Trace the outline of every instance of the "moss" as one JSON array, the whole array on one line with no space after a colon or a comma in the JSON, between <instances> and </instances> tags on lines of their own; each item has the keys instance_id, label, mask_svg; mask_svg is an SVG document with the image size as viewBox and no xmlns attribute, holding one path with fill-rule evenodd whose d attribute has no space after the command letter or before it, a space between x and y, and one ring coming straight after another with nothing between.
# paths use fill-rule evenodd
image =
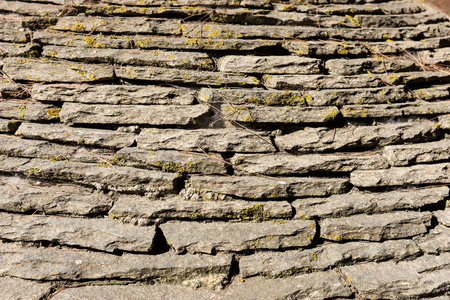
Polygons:
<instances>
[{"instance_id":1,"label":"moss","mask_svg":"<svg viewBox=\"0 0 450 300\"><path fill-rule=\"evenodd\" d=\"M47 114L48 114L52 116L59 116L59 114L61 110L60 108L51 108L47 110Z\"/></svg>"},{"instance_id":2,"label":"moss","mask_svg":"<svg viewBox=\"0 0 450 300\"><path fill-rule=\"evenodd\" d=\"M39 170L38 168L37 168L31 168L28 170L28 174L31 175L35 174L40 171Z\"/></svg>"},{"instance_id":3,"label":"moss","mask_svg":"<svg viewBox=\"0 0 450 300\"><path fill-rule=\"evenodd\" d=\"M270 218L270 214L268 211L264 210L264 205L262 204L255 204L251 206L242 211L238 216L240 220L266 220Z\"/></svg>"},{"instance_id":4,"label":"moss","mask_svg":"<svg viewBox=\"0 0 450 300\"><path fill-rule=\"evenodd\" d=\"M96 39L96 37L86 36L84 36L84 40L89 48L106 48L106 45L103 43L98 43Z\"/></svg>"},{"instance_id":5,"label":"moss","mask_svg":"<svg viewBox=\"0 0 450 300\"><path fill-rule=\"evenodd\" d=\"M352 24L353 24L358 27L361 27L361 24L357 21L355 17L349 15L345 15L345 18L348 18Z\"/></svg>"},{"instance_id":6,"label":"moss","mask_svg":"<svg viewBox=\"0 0 450 300\"><path fill-rule=\"evenodd\" d=\"M213 60L209 59L206 59L202 61L200 65L200 69L205 70L213 70L215 67Z\"/></svg>"},{"instance_id":7,"label":"moss","mask_svg":"<svg viewBox=\"0 0 450 300\"><path fill-rule=\"evenodd\" d=\"M25 109L26 109L26 105L22 104L21 103L18 107L19 110L21 111Z\"/></svg>"},{"instance_id":8,"label":"moss","mask_svg":"<svg viewBox=\"0 0 450 300\"><path fill-rule=\"evenodd\" d=\"M329 110L327 114L322 114L322 116L323 116L325 120L332 120L336 118L336 117L339 113L339 111L337 110Z\"/></svg>"}]
</instances>

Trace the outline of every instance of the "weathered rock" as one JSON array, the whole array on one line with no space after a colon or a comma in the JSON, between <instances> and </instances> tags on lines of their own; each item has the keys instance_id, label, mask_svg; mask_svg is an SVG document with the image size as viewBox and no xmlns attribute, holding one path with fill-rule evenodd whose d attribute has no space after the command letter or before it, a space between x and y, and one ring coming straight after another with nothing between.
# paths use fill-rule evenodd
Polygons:
<instances>
[{"instance_id":1,"label":"weathered rock","mask_svg":"<svg viewBox=\"0 0 450 300\"><path fill-rule=\"evenodd\" d=\"M5 118L9 118L21 120L34 121L45 121L45 122L58 120L59 116L60 109L52 105L44 104L36 102L26 102L0 101L0 117Z\"/></svg>"},{"instance_id":2,"label":"weathered rock","mask_svg":"<svg viewBox=\"0 0 450 300\"><path fill-rule=\"evenodd\" d=\"M181 256L170 253L155 255L147 255L125 254L121 256L89 251L67 251L67 249L23 248L9 244L0 244L0 259L2 266L2 275L38 280L69 280L73 281L102 280L150 280L161 282L182 283L191 279L196 279L199 286L203 285L216 286L222 284L228 274L231 264L231 257L226 255L216 256L185 255Z\"/></svg>"},{"instance_id":3,"label":"weathered rock","mask_svg":"<svg viewBox=\"0 0 450 300\"><path fill-rule=\"evenodd\" d=\"M416 98L420 100L431 101L439 99L444 99L449 97L450 95L450 85L445 85L441 86L434 86L429 88L417 89L410 90L410 94L411 92L415 97Z\"/></svg>"},{"instance_id":4,"label":"weathered rock","mask_svg":"<svg viewBox=\"0 0 450 300\"><path fill-rule=\"evenodd\" d=\"M419 246L422 251L428 254L438 254L442 252L446 252L450 251L450 228L442 225L438 225L425 235L423 236L419 236L414 238L414 242Z\"/></svg>"},{"instance_id":5,"label":"weathered rock","mask_svg":"<svg viewBox=\"0 0 450 300\"><path fill-rule=\"evenodd\" d=\"M191 16L204 15L212 11L206 7L185 6L177 7L165 7L165 5L161 5L160 7L150 7L115 5L108 5L100 4L88 5L83 4L76 7L82 9L87 15L126 16L139 16L162 17L171 18L169 17L187 18ZM140 3L129 3L131 5L142 4ZM154 3L150 4L154 6ZM170 4L166 2L166 4Z\"/></svg>"},{"instance_id":6,"label":"weathered rock","mask_svg":"<svg viewBox=\"0 0 450 300\"><path fill-rule=\"evenodd\" d=\"M57 214L83 216L93 216L107 213L113 205L113 200L102 193L78 186L63 184L49 186L34 185L32 180L26 180L19 177L0 177L0 210L15 213L32 213L36 212L51 215Z\"/></svg>"},{"instance_id":7,"label":"weathered rock","mask_svg":"<svg viewBox=\"0 0 450 300\"><path fill-rule=\"evenodd\" d=\"M49 60L29 59L22 58L22 59L12 57L4 59L4 64L3 71L13 80L17 80L41 82L94 82L99 81L112 80L114 76L112 66L98 64L96 65L76 63Z\"/></svg>"},{"instance_id":8,"label":"weathered rock","mask_svg":"<svg viewBox=\"0 0 450 300\"><path fill-rule=\"evenodd\" d=\"M256 276L273 277L278 277L291 276L300 273L329 269L336 266L346 265L350 263L392 260L400 260L420 254L420 249L413 241L403 240L398 240L394 241L387 241L382 243L364 242L351 242L343 244L328 244L310 249L281 252L262 252L248 256L244 256L239 259L240 275L244 278Z\"/></svg>"},{"instance_id":9,"label":"weathered rock","mask_svg":"<svg viewBox=\"0 0 450 300\"><path fill-rule=\"evenodd\" d=\"M20 123L16 121L13 120L3 119L0 118L0 133L12 133L18 129Z\"/></svg>"},{"instance_id":10,"label":"weathered rock","mask_svg":"<svg viewBox=\"0 0 450 300\"><path fill-rule=\"evenodd\" d=\"M389 55L395 55L404 54L405 51L414 51L440 48L448 46L448 37L434 37L432 38L426 38L419 41L406 40L396 41L392 40L388 42L385 41L381 42L372 42L366 44L371 53L376 55L380 54ZM389 38L389 35L384 37Z\"/></svg>"},{"instance_id":11,"label":"weathered rock","mask_svg":"<svg viewBox=\"0 0 450 300\"><path fill-rule=\"evenodd\" d=\"M434 211L433 214L437 219L439 223L445 226L450 227L450 209L448 208L444 209L446 210Z\"/></svg>"},{"instance_id":12,"label":"weathered rock","mask_svg":"<svg viewBox=\"0 0 450 300\"><path fill-rule=\"evenodd\" d=\"M151 169L164 170L162 171L185 173L226 173L226 165L221 157L213 154L207 155L203 153L186 153L170 150L166 151L162 150L153 152L134 148L124 148L118 151L116 155L119 161L123 164L128 166Z\"/></svg>"},{"instance_id":13,"label":"weathered rock","mask_svg":"<svg viewBox=\"0 0 450 300\"><path fill-rule=\"evenodd\" d=\"M296 211L295 218L305 219L316 218L340 217L365 213L369 214L376 213L385 213L397 210L417 209L427 205L431 205L441 203L449 194L449 188L445 186L443 187L437 187L395 191L383 193L370 193L352 192L347 194L337 195L333 195L327 198L306 198L295 200L292 204Z\"/></svg>"},{"instance_id":14,"label":"weathered rock","mask_svg":"<svg viewBox=\"0 0 450 300\"><path fill-rule=\"evenodd\" d=\"M29 94L27 90L22 86L15 83L10 82L6 82L6 83L1 82L0 85L0 98L25 98L29 96Z\"/></svg>"},{"instance_id":15,"label":"weathered rock","mask_svg":"<svg viewBox=\"0 0 450 300\"><path fill-rule=\"evenodd\" d=\"M43 241L54 242L58 244L99 250L109 252L121 251L136 252L148 252L152 250L154 246L155 231L154 227L135 226L127 224L123 224L109 219L94 219L66 218L51 216L27 216L0 214L0 238L10 241L22 241L26 242Z\"/></svg>"},{"instance_id":16,"label":"weathered rock","mask_svg":"<svg viewBox=\"0 0 450 300\"><path fill-rule=\"evenodd\" d=\"M332 154L322 155L318 154L302 155L301 156L285 154L267 154L251 155L237 154L231 160L237 175L247 174L249 173L271 175L290 175L303 174L311 172L350 172L354 170L377 169L383 169L389 166L385 159L378 154L368 154L363 153L357 154L350 154L336 155Z\"/></svg>"},{"instance_id":17,"label":"weathered rock","mask_svg":"<svg viewBox=\"0 0 450 300\"><path fill-rule=\"evenodd\" d=\"M418 235L427 232L427 226L430 226L432 214L428 212L395 212L391 213L370 215L357 215L343 218L331 219L326 219L320 222L321 233L321 237L328 240L339 241L359 240L378 241L389 239L396 239Z\"/></svg>"},{"instance_id":18,"label":"weathered rock","mask_svg":"<svg viewBox=\"0 0 450 300\"><path fill-rule=\"evenodd\" d=\"M272 178L253 176L229 177L217 176L194 176L190 178L190 187L198 191L204 200L210 200L211 194L220 194L238 197L254 199L263 198L279 198L308 196L321 196L344 193L348 187L348 178L342 178L294 177Z\"/></svg>"},{"instance_id":19,"label":"weathered rock","mask_svg":"<svg viewBox=\"0 0 450 300\"><path fill-rule=\"evenodd\" d=\"M313 221L289 221L284 223L276 224L270 222L258 223L234 223L218 222L210 223L188 222L170 222L159 225L166 239L173 249L180 253L186 252L191 253L239 252L251 249L279 249L295 247L302 247L310 245L315 234L316 226ZM211 232L216 233L211 236Z\"/></svg>"},{"instance_id":20,"label":"weathered rock","mask_svg":"<svg viewBox=\"0 0 450 300\"><path fill-rule=\"evenodd\" d=\"M78 128L57 124L51 124L22 123L16 133L17 136L34 139L40 139L59 142L70 143L75 143L79 145L97 146L101 147L120 148L131 146L135 142L136 135L118 131L96 129L82 128Z\"/></svg>"},{"instance_id":21,"label":"weathered rock","mask_svg":"<svg viewBox=\"0 0 450 300\"><path fill-rule=\"evenodd\" d=\"M132 44L131 39L122 38L117 36L84 35L80 34L76 34L65 32L45 30L46 31L37 31L33 33L33 41L42 44L47 45L67 46L74 47L97 48L102 48L125 49L132 48Z\"/></svg>"},{"instance_id":22,"label":"weathered rock","mask_svg":"<svg viewBox=\"0 0 450 300\"><path fill-rule=\"evenodd\" d=\"M301 13L294 13L280 11L257 9L240 8L236 9L216 9L213 14L210 15L211 20L217 23L228 23L248 25L259 25L263 24L268 25L282 25L315 26L316 22L309 15Z\"/></svg>"},{"instance_id":23,"label":"weathered rock","mask_svg":"<svg viewBox=\"0 0 450 300\"><path fill-rule=\"evenodd\" d=\"M145 80L149 81L177 83L213 86L220 86L224 85L229 86L256 86L260 85L260 81L256 77L238 74L228 73L222 73L207 71L184 70L164 68L150 67L136 67L131 66L127 67L119 67L114 70L117 77L127 79Z\"/></svg>"},{"instance_id":24,"label":"weathered rock","mask_svg":"<svg viewBox=\"0 0 450 300\"><path fill-rule=\"evenodd\" d=\"M51 283L37 283L32 281L26 280L10 277L0 277L0 289L2 292L2 297L5 297L5 299L45 299L49 295L52 290L52 286Z\"/></svg>"},{"instance_id":25,"label":"weathered rock","mask_svg":"<svg viewBox=\"0 0 450 300\"><path fill-rule=\"evenodd\" d=\"M400 298L420 298L427 295L435 295L443 292L447 290L450 283L450 272L448 268L448 263L450 260L450 254L443 254L439 256L422 256L415 260L396 263L391 261L379 263L371 263L345 267L340 268L347 279L360 294L367 298L372 299L389 298L387 299ZM427 270L422 268L423 264L434 265L439 265L440 268ZM447 268L443 268L446 264Z\"/></svg>"},{"instance_id":26,"label":"weathered rock","mask_svg":"<svg viewBox=\"0 0 450 300\"><path fill-rule=\"evenodd\" d=\"M222 72L243 73L259 73L282 74L319 74L320 72L319 68L320 60L311 58L303 58L296 56L236 56L228 55L220 58L218 62L218 70Z\"/></svg>"},{"instance_id":27,"label":"weathered rock","mask_svg":"<svg viewBox=\"0 0 450 300\"><path fill-rule=\"evenodd\" d=\"M439 49L435 49L433 52L429 51L424 51L420 53L421 57L426 64L445 65L450 63L450 59L449 48L443 48Z\"/></svg>"},{"instance_id":28,"label":"weathered rock","mask_svg":"<svg viewBox=\"0 0 450 300\"><path fill-rule=\"evenodd\" d=\"M0 42L0 57L18 56L23 57L28 57L32 55L33 54L34 46L30 44L26 44L18 46L12 43L8 43Z\"/></svg>"},{"instance_id":29,"label":"weathered rock","mask_svg":"<svg viewBox=\"0 0 450 300\"><path fill-rule=\"evenodd\" d=\"M225 119L248 123L278 123L289 124L312 123L325 123L334 120L340 113L338 108L333 106L323 107L270 107L254 105L251 104L243 106L239 105L232 105L226 104L221 106L222 113Z\"/></svg>"},{"instance_id":30,"label":"weathered rock","mask_svg":"<svg viewBox=\"0 0 450 300\"><path fill-rule=\"evenodd\" d=\"M301 56L308 56L317 57L330 56L347 57L364 55L369 54L368 49L363 45L359 43L355 42L349 42L345 41L343 42L315 41L304 41L286 40L282 40L282 46L293 54Z\"/></svg>"},{"instance_id":31,"label":"weathered rock","mask_svg":"<svg viewBox=\"0 0 450 300\"><path fill-rule=\"evenodd\" d=\"M446 160L450 158L450 139L444 139L439 141L435 142L416 144L403 145L387 146L383 148L383 155L392 166L404 166L419 163L435 162L437 161Z\"/></svg>"},{"instance_id":32,"label":"weathered rock","mask_svg":"<svg viewBox=\"0 0 450 300\"><path fill-rule=\"evenodd\" d=\"M439 116L439 126L442 130L449 131L450 129L450 114L447 115Z\"/></svg>"},{"instance_id":33,"label":"weathered rock","mask_svg":"<svg viewBox=\"0 0 450 300\"><path fill-rule=\"evenodd\" d=\"M99 85L92 85L52 84L49 85L35 84L32 90L32 98L41 101L54 101L75 102L91 104L116 104L114 105L135 104L186 105L194 103L194 92L188 89L156 86L126 85L109 85L105 86Z\"/></svg>"},{"instance_id":34,"label":"weathered rock","mask_svg":"<svg viewBox=\"0 0 450 300\"><path fill-rule=\"evenodd\" d=\"M1 32L0 30L0 41L18 43L26 43L30 41L30 37L29 33L22 31L21 32L19 28L17 29L7 29L4 25ZM3 18L2 23L5 22Z\"/></svg>"},{"instance_id":35,"label":"weathered rock","mask_svg":"<svg viewBox=\"0 0 450 300\"><path fill-rule=\"evenodd\" d=\"M450 183L450 163L440 163L442 164L424 165L417 165L409 167L394 167L386 170L360 171L354 171L351 173L350 180L353 185L360 187L390 186L394 186L436 184L442 183L445 184Z\"/></svg>"},{"instance_id":36,"label":"weathered rock","mask_svg":"<svg viewBox=\"0 0 450 300\"><path fill-rule=\"evenodd\" d=\"M420 71L420 67L413 62L408 60L402 59L391 59L385 59L381 58L367 58L343 60L344 59L331 59L326 61L325 67L328 71L330 75L345 75L368 74L382 74L388 72L397 72Z\"/></svg>"},{"instance_id":37,"label":"weathered rock","mask_svg":"<svg viewBox=\"0 0 450 300\"><path fill-rule=\"evenodd\" d=\"M290 152L299 152L303 153L313 151L320 151L341 150L355 148L363 148L373 147L377 145L383 145L398 144L408 142L423 142L435 139L440 135L438 128L434 123L424 120L421 122L416 119L416 122L400 123L392 123L382 124L375 126L350 126L347 128L337 128L333 129L323 128L306 128L303 130L275 137L275 144L281 149Z\"/></svg>"},{"instance_id":38,"label":"weathered rock","mask_svg":"<svg viewBox=\"0 0 450 300\"><path fill-rule=\"evenodd\" d=\"M52 5L36 3L11 1L5 1L0 4L0 10L4 12L15 13L23 15L39 16L44 17L57 17L66 13L70 10L66 7L60 7Z\"/></svg>"},{"instance_id":39,"label":"weathered rock","mask_svg":"<svg viewBox=\"0 0 450 300\"><path fill-rule=\"evenodd\" d=\"M210 201L204 202L186 201L181 198L177 197L170 198L163 201L151 201L147 198L141 197L121 195L115 202L113 208L108 212L111 217L120 219L129 222L136 220L141 220L154 221L158 219L169 220L223 220L227 219L234 220L258 220L281 219L286 219L292 217L292 208L287 201L266 201L262 202L238 200L230 201Z\"/></svg>"},{"instance_id":40,"label":"weathered rock","mask_svg":"<svg viewBox=\"0 0 450 300\"><path fill-rule=\"evenodd\" d=\"M176 106L161 106L157 105L153 106L135 105L96 105L76 103L64 103L60 115L61 121L67 123L90 124L134 124L157 125L194 125L210 115L210 107L206 105Z\"/></svg>"},{"instance_id":41,"label":"weathered rock","mask_svg":"<svg viewBox=\"0 0 450 300\"><path fill-rule=\"evenodd\" d=\"M137 139L137 144L138 148L149 150L181 150L201 152L203 151L208 152L274 152L275 148L267 137L267 133L263 132L258 132L258 136L254 133L245 130L229 128L225 129L206 129L190 130L168 129L155 129L143 129Z\"/></svg>"},{"instance_id":42,"label":"weathered rock","mask_svg":"<svg viewBox=\"0 0 450 300\"><path fill-rule=\"evenodd\" d=\"M13 172L17 171L19 167L29 162L30 160L31 159L21 158L12 158L14 159L1 155L0 156L0 171L3 172Z\"/></svg>"}]
</instances>

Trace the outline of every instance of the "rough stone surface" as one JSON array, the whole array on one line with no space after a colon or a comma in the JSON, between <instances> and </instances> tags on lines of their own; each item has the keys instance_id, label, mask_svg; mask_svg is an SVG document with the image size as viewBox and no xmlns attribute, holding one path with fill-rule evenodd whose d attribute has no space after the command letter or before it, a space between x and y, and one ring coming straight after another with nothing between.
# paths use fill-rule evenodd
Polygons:
<instances>
[{"instance_id":1,"label":"rough stone surface","mask_svg":"<svg viewBox=\"0 0 450 300\"><path fill-rule=\"evenodd\" d=\"M24 280L16 278L10 277L0 277L0 288L2 291L3 296L8 297L7 299L15 300L24 299L40 299L44 298L49 295L52 289L52 285L49 283L38 283L28 280Z\"/></svg>"},{"instance_id":2,"label":"rough stone surface","mask_svg":"<svg viewBox=\"0 0 450 300\"><path fill-rule=\"evenodd\" d=\"M448 207L444 210L432 212L437 219L439 223L445 226L450 227L450 210Z\"/></svg>"},{"instance_id":3,"label":"rough stone surface","mask_svg":"<svg viewBox=\"0 0 450 300\"><path fill-rule=\"evenodd\" d=\"M8 118L21 120L46 122L58 120L60 109L54 106L40 103L30 103L8 101L0 102L0 118Z\"/></svg>"},{"instance_id":4,"label":"rough stone surface","mask_svg":"<svg viewBox=\"0 0 450 300\"><path fill-rule=\"evenodd\" d=\"M20 123L12 120L4 119L0 119L0 133L11 133L18 129Z\"/></svg>"},{"instance_id":5,"label":"rough stone surface","mask_svg":"<svg viewBox=\"0 0 450 300\"><path fill-rule=\"evenodd\" d=\"M450 129L450 115L444 115L439 117L439 125L442 130L449 131Z\"/></svg>"},{"instance_id":6,"label":"rough stone surface","mask_svg":"<svg viewBox=\"0 0 450 300\"><path fill-rule=\"evenodd\" d=\"M450 227L439 225L434 228L425 236L419 236L414 238L414 242L419 246L422 251L428 254L438 254L442 252L450 252Z\"/></svg>"},{"instance_id":7,"label":"rough stone surface","mask_svg":"<svg viewBox=\"0 0 450 300\"><path fill-rule=\"evenodd\" d=\"M450 107L446 101L440 102L421 102L410 103L388 104L364 105L347 105L343 108L342 113L345 118L378 118L382 117L387 118L415 115L424 115L447 114L450 112Z\"/></svg>"},{"instance_id":8,"label":"rough stone surface","mask_svg":"<svg viewBox=\"0 0 450 300\"><path fill-rule=\"evenodd\" d=\"M345 75L368 74L382 74L388 72L400 72L417 71L421 69L413 62L406 60L392 60L380 58L372 58L370 59L364 58L362 59L353 59L349 60L333 59L327 60L325 67L328 71L330 75Z\"/></svg>"}]
</instances>

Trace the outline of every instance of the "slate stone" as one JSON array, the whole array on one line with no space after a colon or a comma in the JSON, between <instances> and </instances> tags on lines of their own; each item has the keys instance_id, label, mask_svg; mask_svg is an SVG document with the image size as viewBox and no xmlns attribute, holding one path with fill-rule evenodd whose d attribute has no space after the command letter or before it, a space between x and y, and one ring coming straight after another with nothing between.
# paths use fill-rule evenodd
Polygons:
<instances>
[{"instance_id":1,"label":"slate stone","mask_svg":"<svg viewBox=\"0 0 450 300\"><path fill-rule=\"evenodd\" d=\"M416 165L409 167L394 167L386 170L360 171L354 171L351 173L350 180L353 185L360 187L391 186L435 184L445 184L450 183L450 163L440 163L442 164L422 165Z\"/></svg>"},{"instance_id":2,"label":"slate stone","mask_svg":"<svg viewBox=\"0 0 450 300\"><path fill-rule=\"evenodd\" d=\"M96 64L96 65L80 63L56 61L51 60L18 58L12 57L4 59L3 71L13 80L41 82L70 82L75 83L92 82L112 80L114 76L112 67L104 64Z\"/></svg>"},{"instance_id":3,"label":"slate stone","mask_svg":"<svg viewBox=\"0 0 450 300\"><path fill-rule=\"evenodd\" d=\"M13 159L6 156L0 155L0 171L3 172L13 172L17 171L19 167L29 162L30 160L31 159L21 158L13 158Z\"/></svg>"},{"instance_id":4,"label":"slate stone","mask_svg":"<svg viewBox=\"0 0 450 300\"><path fill-rule=\"evenodd\" d=\"M442 130L449 131L450 129L450 114L447 115L439 116L439 126Z\"/></svg>"},{"instance_id":5,"label":"slate stone","mask_svg":"<svg viewBox=\"0 0 450 300\"><path fill-rule=\"evenodd\" d=\"M369 262L391 260L396 261L416 256L420 254L420 249L413 241L405 240L396 240L394 241L386 241L382 243L364 242L351 242L343 244L327 244L311 249L280 252L261 252L248 256L244 256L239 259L240 275L244 278L259 276L274 278L278 277L293 276L300 273L305 273L313 271L329 269L333 267L362 262Z\"/></svg>"},{"instance_id":6,"label":"slate stone","mask_svg":"<svg viewBox=\"0 0 450 300\"><path fill-rule=\"evenodd\" d=\"M421 52L422 59L428 64L443 65L450 63L450 61L449 48L443 48L439 49L435 49L433 52L429 51L425 51Z\"/></svg>"},{"instance_id":7,"label":"slate stone","mask_svg":"<svg viewBox=\"0 0 450 300\"><path fill-rule=\"evenodd\" d=\"M352 154L328 154L324 155L318 154L301 155L279 154L265 154L251 155L237 154L231 159L231 163L236 167L235 174L239 175L251 173L255 174L276 175L290 175L303 174L313 172L350 172L354 170L377 169L383 169L388 167L386 160L378 154L370 154L360 153Z\"/></svg>"},{"instance_id":8,"label":"slate stone","mask_svg":"<svg viewBox=\"0 0 450 300\"><path fill-rule=\"evenodd\" d=\"M94 216L107 213L113 207L113 200L103 193L78 186L66 184L46 185L37 185L31 180L13 176L7 177L0 177L0 210L15 213L42 213L48 215L64 215L87 216Z\"/></svg>"},{"instance_id":9,"label":"slate stone","mask_svg":"<svg viewBox=\"0 0 450 300\"><path fill-rule=\"evenodd\" d=\"M303 153L313 151L320 151L345 150L353 148L367 148L379 145L386 145L416 142L423 142L435 139L440 135L438 128L433 122L427 121L419 122L417 119L416 122L387 123L374 126L350 126L343 128L330 129L321 127L315 128L309 128L291 133L275 137L275 142L278 147L285 151Z\"/></svg>"},{"instance_id":10,"label":"slate stone","mask_svg":"<svg viewBox=\"0 0 450 300\"><path fill-rule=\"evenodd\" d=\"M438 254L444 252L450 252L450 228L447 226L439 225L429 231L426 235L416 237L412 240L420 247L420 249L424 252L428 254Z\"/></svg>"},{"instance_id":11,"label":"slate stone","mask_svg":"<svg viewBox=\"0 0 450 300\"><path fill-rule=\"evenodd\" d=\"M52 101L74 102L90 104L107 104L122 105L135 104L182 105L192 104L194 101L194 92L188 89L156 86L128 85L88 85L82 84L78 85L66 84L48 84L48 85L34 84L32 91L32 98L41 101Z\"/></svg>"},{"instance_id":12,"label":"slate stone","mask_svg":"<svg viewBox=\"0 0 450 300\"><path fill-rule=\"evenodd\" d=\"M228 128L224 129L203 129L191 130L169 129L159 129L154 128L150 129L143 129L137 138L137 147L142 149L154 151L159 150L180 150L200 152L204 151L209 152L274 152L275 148L268 138L267 133L256 131L257 134L241 129Z\"/></svg>"},{"instance_id":13,"label":"slate stone","mask_svg":"<svg viewBox=\"0 0 450 300\"><path fill-rule=\"evenodd\" d=\"M307 177L298 177L268 178L260 176L246 176L234 177L212 176L192 176L189 181L190 187L196 190L201 196L203 200L211 200L212 194L219 194L252 199L265 198L271 198L271 199L291 197L310 196L324 196L332 194L338 194L346 192L348 188L348 178L329 178Z\"/></svg>"},{"instance_id":14,"label":"slate stone","mask_svg":"<svg viewBox=\"0 0 450 300\"><path fill-rule=\"evenodd\" d=\"M439 223L445 226L450 227L450 210L448 207L444 210L438 210L433 212L433 214L437 219Z\"/></svg>"},{"instance_id":15,"label":"slate stone","mask_svg":"<svg viewBox=\"0 0 450 300\"><path fill-rule=\"evenodd\" d=\"M310 245L316 230L314 221L289 221L284 223L265 222L261 223L236 223L218 222L210 223L188 222L170 222L159 225L168 243L173 249L179 253L187 252L190 253L205 253L212 254L216 252L239 252L251 249L268 249L273 250L294 247L304 247ZM211 236L211 232L216 233Z\"/></svg>"},{"instance_id":16,"label":"slate stone","mask_svg":"<svg viewBox=\"0 0 450 300\"><path fill-rule=\"evenodd\" d=\"M0 57L8 57L13 56L28 57L32 54L33 46L34 45L28 44L22 46L24 47L16 47L18 46L12 43L8 43L0 42Z\"/></svg>"},{"instance_id":17,"label":"slate stone","mask_svg":"<svg viewBox=\"0 0 450 300\"><path fill-rule=\"evenodd\" d=\"M8 277L0 277L0 289L2 292L2 297L5 297L5 299L18 299L45 299L49 295L52 290L52 286L51 283L37 283L29 280L25 280L12 277Z\"/></svg>"},{"instance_id":18,"label":"slate stone","mask_svg":"<svg viewBox=\"0 0 450 300\"><path fill-rule=\"evenodd\" d=\"M369 214L376 213L386 213L398 210L412 210L420 208L427 205L431 205L441 203L449 194L449 188L445 186L440 187L433 187L385 192L381 193L366 193L354 191L346 194L335 195L325 198L304 198L295 200L292 204L296 212L295 218L305 219L316 218L320 218L339 217L365 213Z\"/></svg>"},{"instance_id":19,"label":"slate stone","mask_svg":"<svg viewBox=\"0 0 450 300\"><path fill-rule=\"evenodd\" d=\"M318 41L310 40L312 41L282 40L282 46L290 52L295 55L302 56L306 56L319 57L328 56L347 57L365 55L369 54L369 50L363 45L359 43L350 41L339 42L337 41Z\"/></svg>"},{"instance_id":20,"label":"slate stone","mask_svg":"<svg viewBox=\"0 0 450 300\"><path fill-rule=\"evenodd\" d=\"M17 136L32 139L41 139L51 141L67 143L75 143L79 145L96 146L100 147L121 148L130 146L135 142L136 135L119 131L95 129L72 127L60 124L50 124L22 123L16 133Z\"/></svg>"},{"instance_id":21,"label":"slate stone","mask_svg":"<svg viewBox=\"0 0 450 300\"><path fill-rule=\"evenodd\" d=\"M430 226L432 214L428 212L396 212L391 213L368 215L357 215L348 217L332 219L325 219L320 222L321 233L321 237L325 239L339 242L344 241L356 240L377 241L392 239L396 239L418 235L427 232L427 227Z\"/></svg>"},{"instance_id":22,"label":"slate stone","mask_svg":"<svg viewBox=\"0 0 450 300\"><path fill-rule=\"evenodd\" d=\"M325 66L328 71L330 75L345 75L368 74L382 74L386 73L399 72L420 71L420 67L413 62L405 59L386 59L379 57L381 58L367 58L343 60L341 59L331 59L326 61Z\"/></svg>"},{"instance_id":23,"label":"slate stone","mask_svg":"<svg viewBox=\"0 0 450 300\"><path fill-rule=\"evenodd\" d=\"M368 47L373 54L378 54L382 53L385 55L398 55L404 53L404 51L416 51L421 50L434 49L438 48L445 47L447 38L443 37L434 37L430 38L426 38L419 41L407 40L394 41L392 40L388 42L385 41L381 42L372 42L368 43Z\"/></svg>"},{"instance_id":24,"label":"slate stone","mask_svg":"<svg viewBox=\"0 0 450 300\"><path fill-rule=\"evenodd\" d=\"M413 89L409 91L414 95L416 99L428 101L432 100L443 99L448 98L450 95L450 85L445 85L441 86L435 86L427 88L417 89Z\"/></svg>"},{"instance_id":25,"label":"slate stone","mask_svg":"<svg viewBox=\"0 0 450 300\"><path fill-rule=\"evenodd\" d=\"M22 241L26 242L43 241L54 242L60 245L76 246L78 247L110 252L120 251L135 252L150 252L155 246L155 227L136 227L132 225L124 224L108 219L92 219L70 218L51 216L24 216L18 215L0 214L0 238L10 241Z\"/></svg>"},{"instance_id":26,"label":"slate stone","mask_svg":"<svg viewBox=\"0 0 450 300\"><path fill-rule=\"evenodd\" d=\"M69 10L65 7L59 7L52 5L45 4L24 2L10 1L0 3L0 10L6 12L19 14L23 15L40 16L53 17L57 17L63 14Z\"/></svg>"},{"instance_id":27,"label":"slate stone","mask_svg":"<svg viewBox=\"0 0 450 300\"><path fill-rule=\"evenodd\" d=\"M4 101L0 101L0 118L8 118L20 120L33 121L37 121L46 122L58 120L59 116L60 108L52 105L44 104L36 102L22 102Z\"/></svg>"},{"instance_id":28,"label":"slate stone","mask_svg":"<svg viewBox=\"0 0 450 300\"><path fill-rule=\"evenodd\" d=\"M4 28L8 26L1 26L3 27L1 32L0 33L0 41L18 43L26 43L30 41L30 37L29 33L22 31L17 30L20 28L15 29L11 28ZM3 24L4 20L2 20Z\"/></svg>"},{"instance_id":29,"label":"slate stone","mask_svg":"<svg viewBox=\"0 0 450 300\"><path fill-rule=\"evenodd\" d=\"M0 133L12 133L15 131L16 131L20 124L19 122L13 120L5 119L0 118Z\"/></svg>"},{"instance_id":30,"label":"slate stone","mask_svg":"<svg viewBox=\"0 0 450 300\"><path fill-rule=\"evenodd\" d=\"M61 121L65 123L92 124L135 124L158 125L194 125L210 115L210 107L203 105L180 106L182 105L165 106L123 105L95 105L76 103L70 103L68 102L63 104L60 114Z\"/></svg>"}]
</instances>

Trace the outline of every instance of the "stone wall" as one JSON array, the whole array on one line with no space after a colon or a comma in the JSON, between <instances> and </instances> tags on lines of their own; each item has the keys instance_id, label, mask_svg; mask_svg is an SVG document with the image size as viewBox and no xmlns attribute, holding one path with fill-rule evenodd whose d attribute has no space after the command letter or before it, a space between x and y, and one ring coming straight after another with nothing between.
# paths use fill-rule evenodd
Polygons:
<instances>
[{"instance_id":1,"label":"stone wall","mask_svg":"<svg viewBox=\"0 0 450 300\"><path fill-rule=\"evenodd\" d=\"M447 17L419 2L379 0L301 0L283 1L245 0L44 0L4 1L0 1L0 254L0 288L7 299L409 299L448 299L450 292L450 210L448 202L450 179L450 23Z\"/></svg>"}]
</instances>

